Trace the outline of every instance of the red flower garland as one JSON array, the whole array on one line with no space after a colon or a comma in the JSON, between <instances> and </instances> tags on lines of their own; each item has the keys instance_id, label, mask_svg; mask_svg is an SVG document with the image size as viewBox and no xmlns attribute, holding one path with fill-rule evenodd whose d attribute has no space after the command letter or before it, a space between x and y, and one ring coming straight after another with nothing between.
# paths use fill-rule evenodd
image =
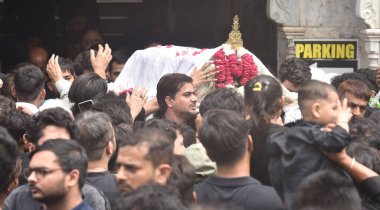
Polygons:
<instances>
[{"instance_id":1,"label":"red flower garland","mask_svg":"<svg viewBox=\"0 0 380 210\"><path fill-rule=\"evenodd\" d=\"M247 53L245 54L239 59L236 54L228 55L228 57L222 49L221 49L215 53L214 58L214 64L218 69L219 73L215 76L217 80L216 85L217 88L222 88L226 86L226 85L243 86L251 79L258 75L258 69L251 55Z\"/></svg>"}]
</instances>

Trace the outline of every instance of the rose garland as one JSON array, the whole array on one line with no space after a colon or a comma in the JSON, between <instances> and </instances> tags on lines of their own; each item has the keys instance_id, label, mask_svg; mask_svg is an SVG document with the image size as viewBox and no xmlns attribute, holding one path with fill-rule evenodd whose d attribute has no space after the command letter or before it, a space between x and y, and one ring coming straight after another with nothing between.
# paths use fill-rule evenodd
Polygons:
<instances>
[{"instance_id":1,"label":"rose garland","mask_svg":"<svg viewBox=\"0 0 380 210\"><path fill-rule=\"evenodd\" d=\"M227 86L231 86L231 85L236 87L243 86L251 79L258 75L258 69L251 55L245 49L241 49L236 52L231 49L229 45L224 45L221 49L214 54L214 64L218 69L219 73L215 76L217 80L216 85L217 88L222 88Z\"/></svg>"}]
</instances>

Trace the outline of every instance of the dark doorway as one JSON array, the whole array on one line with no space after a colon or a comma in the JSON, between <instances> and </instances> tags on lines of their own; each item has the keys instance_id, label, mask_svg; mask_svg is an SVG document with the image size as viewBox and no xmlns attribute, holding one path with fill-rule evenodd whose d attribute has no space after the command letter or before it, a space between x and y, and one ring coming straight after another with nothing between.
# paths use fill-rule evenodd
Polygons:
<instances>
[{"instance_id":1,"label":"dark doorway","mask_svg":"<svg viewBox=\"0 0 380 210\"><path fill-rule=\"evenodd\" d=\"M225 43L231 30L232 20L236 14L240 19L240 30L243 35L244 47L254 53L272 72L276 72L277 44L277 25L266 16L266 0L144 0L140 3L126 3L114 1L108 3L98 0L79 0L93 6L90 8L84 7L82 12L91 13L92 18L95 14L95 20L92 21L102 33L105 39L113 49L119 49L127 46L133 49L141 49L154 42L203 48L212 48ZM65 51L59 48L65 46L64 42L57 46L57 43L65 38L63 20L65 19L64 14L68 14L79 1L55 0L45 0L54 13L49 13L50 20L46 20L50 24L43 24L34 22L25 24L33 29L41 28L40 32L47 31L49 36L48 42L52 42L49 52L65 56ZM21 11L15 3L12 12L0 2L1 15L0 24L0 43L10 43L4 40L23 37L22 30L16 27L3 27L16 25L4 22L17 16L14 11ZM44 0L16 0L22 2L44 2ZM15 46L23 47L23 40L15 39L21 43ZM68 11L63 11L63 3ZM73 2L72 8L67 2ZM5 0L13 3L13 0ZM34 9L31 13L37 12ZM42 7L43 12L46 8ZM40 24L35 26L32 24Z\"/></svg>"}]
</instances>

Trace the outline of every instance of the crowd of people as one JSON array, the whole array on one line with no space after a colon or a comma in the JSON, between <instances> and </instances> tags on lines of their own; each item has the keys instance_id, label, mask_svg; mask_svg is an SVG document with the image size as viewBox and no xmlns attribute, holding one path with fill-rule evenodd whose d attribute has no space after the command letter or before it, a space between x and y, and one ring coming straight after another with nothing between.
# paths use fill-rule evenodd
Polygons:
<instances>
[{"instance_id":1,"label":"crowd of people","mask_svg":"<svg viewBox=\"0 0 380 210\"><path fill-rule=\"evenodd\" d=\"M135 87L120 93L109 91L108 85L117 79L131 52L121 51L113 52L108 44L100 44L94 49L88 49L78 54L73 61L53 54L48 59L48 53L41 47L31 49L27 61L18 64L8 73L1 77L0 104L0 204L4 210L46 209L63 210L96 210L199 209L319 210L361 210L380 209L380 123L379 100L380 71L364 69L334 77L330 84L312 79L312 73L307 62L294 58L287 59L280 68L278 78L261 75L250 80L244 87L244 96L233 89L221 88L213 90L198 102L197 90L201 85L215 81L214 76L218 74L218 68L208 68L209 62L201 69L194 69L190 76L178 73L166 74L158 80L156 97L148 98L145 87ZM296 121L284 124L284 115L291 114L285 107L295 106L290 112L298 112L301 117ZM298 101L286 101L283 95L283 87L298 94Z\"/></svg>"}]
</instances>

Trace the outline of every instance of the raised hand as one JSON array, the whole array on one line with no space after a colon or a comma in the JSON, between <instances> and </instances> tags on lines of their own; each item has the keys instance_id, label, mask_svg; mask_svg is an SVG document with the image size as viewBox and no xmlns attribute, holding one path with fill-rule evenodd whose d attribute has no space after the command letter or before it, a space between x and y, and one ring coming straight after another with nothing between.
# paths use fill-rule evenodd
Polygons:
<instances>
[{"instance_id":1,"label":"raised hand","mask_svg":"<svg viewBox=\"0 0 380 210\"><path fill-rule=\"evenodd\" d=\"M112 58L112 51L108 44L105 44L105 45L104 49L103 47L100 43L98 46L98 51L96 55L94 50L90 50L91 63L95 73L99 75L101 78L106 79L106 72L108 65Z\"/></svg>"},{"instance_id":2,"label":"raised hand","mask_svg":"<svg viewBox=\"0 0 380 210\"><path fill-rule=\"evenodd\" d=\"M50 79L51 79L53 83L55 83L61 79L63 79L62 72L58 62L58 55L53 54L49 60L47 65L47 69L46 70Z\"/></svg>"},{"instance_id":3,"label":"raised hand","mask_svg":"<svg viewBox=\"0 0 380 210\"><path fill-rule=\"evenodd\" d=\"M127 96L126 101L129 107L130 107L131 115L134 121L137 116L141 111L143 107L147 100L147 95L146 97L147 89L143 87L138 87L134 89L132 94L131 95L127 94Z\"/></svg>"},{"instance_id":4,"label":"raised hand","mask_svg":"<svg viewBox=\"0 0 380 210\"><path fill-rule=\"evenodd\" d=\"M352 116L351 108L347 106L347 98L343 99L342 104L339 99L337 102L337 122L336 124L340 126L346 130L348 133L349 131L349 130L348 122L351 120Z\"/></svg>"},{"instance_id":5,"label":"raised hand","mask_svg":"<svg viewBox=\"0 0 380 210\"><path fill-rule=\"evenodd\" d=\"M211 67L212 62L206 62L199 70L195 68L193 70L190 76L191 76L193 80L193 84L194 88L200 87L203 84L216 81L215 77L214 77L218 72L217 68L213 67Z\"/></svg>"}]
</instances>

